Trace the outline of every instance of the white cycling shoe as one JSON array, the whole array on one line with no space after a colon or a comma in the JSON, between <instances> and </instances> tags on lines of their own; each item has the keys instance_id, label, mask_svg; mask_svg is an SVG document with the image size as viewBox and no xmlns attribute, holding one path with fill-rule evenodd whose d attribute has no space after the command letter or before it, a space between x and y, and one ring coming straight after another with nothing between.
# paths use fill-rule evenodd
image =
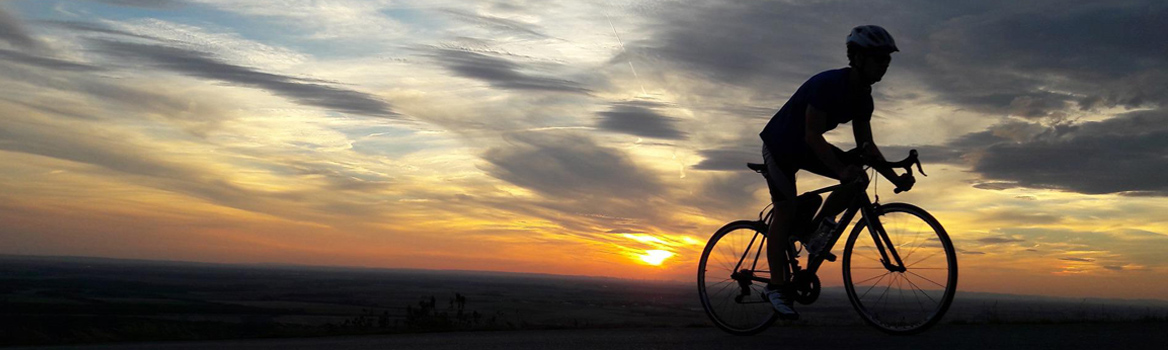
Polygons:
<instances>
[{"instance_id":1,"label":"white cycling shoe","mask_svg":"<svg viewBox=\"0 0 1168 350\"><path fill-rule=\"evenodd\" d=\"M787 320L798 320L799 316L798 312L794 310L792 300L779 290L766 289L765 294L766 298L770 301L773 307L778 314L780 319Z\"/></svg>"}]
</instances>

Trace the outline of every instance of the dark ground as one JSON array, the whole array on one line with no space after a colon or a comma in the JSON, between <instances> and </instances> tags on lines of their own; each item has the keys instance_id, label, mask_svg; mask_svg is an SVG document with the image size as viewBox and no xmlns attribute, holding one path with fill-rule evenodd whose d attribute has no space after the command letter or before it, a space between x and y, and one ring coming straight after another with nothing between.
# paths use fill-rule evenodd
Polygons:
<instances>
[{"instance_id":1,"label":"dark ground","mask_svg":"<svg viewBox=\"0 0 1168 350\"><path fill-rule=\"evenodd\" d=\"M583 344L617 348L607 337L652 348L689 338L684 343L713 345L757 340L730 340L709 324L691 284L577 277L501 273L275 266L253 266L81 258L0 256L0 346L159 341L196 341L249 338L329 337L299 340L231 341L214 345L251 344L263 347L310 348L332 342L346 342L345 347L388 345L399 348L458 345L460 340L506 345L544 339L559 344L558 336ZM1151 325L1161 330L1168 315L1168 302L1152 300L1069 299L959 292L951 310L938 328L915 338L950 344L936 335L954 331L956 337L1016 337L1025 344L1023 331L1048 334L1053 342L1110 333L1130 339L1163 338L1163 332L1145 332ZM840 290L827 288L817 303L800 309L804 320L787 328L776 327L755 338L784 343L794 333L821 334L823 343L843 346L849 342L899 342L864 326ZM836 339L839 332L866 336Z\"/></svg>"},{"instance_id":2,"label":"dark ground","mask_svg":"<svg viewBox=\"0 0 1168 350\"><path fill-rule=\"evenodd\" d=\"M1012 324L944 325L914 336L889 336L872 329L861 326L773 328L756 336L740 337L725 334L713 328L688 329L682 328L550 330L439 333L285 339L194 342L165 342L56 347L52 349L124 350L139 349L191 350L196 349L263 349L284 350L307 349L445 349L454 350L477 349L580 349L635 350L658 349L682 350L691 349L863 349L944 349L948 350L1021 349L1162 349L1168 338L1164 331L1166 323L1105 324Z\"/></svg>"}]
</instances>

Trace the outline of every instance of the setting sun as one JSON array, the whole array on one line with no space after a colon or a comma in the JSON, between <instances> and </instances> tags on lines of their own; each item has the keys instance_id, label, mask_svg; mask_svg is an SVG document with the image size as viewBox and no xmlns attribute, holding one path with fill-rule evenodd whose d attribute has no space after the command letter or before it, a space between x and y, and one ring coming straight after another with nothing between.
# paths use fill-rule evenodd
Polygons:
<instances>
[{"instance_id":1,"label":"setting sun","mask_svg":"<svg viewBox=\"0 0 1168 350\"><path fill-rule=\"evenodd\" d=\"M662 250L647 250L645 255L640 255L640 258L645 262L650 265L658 266L662 264L664 260L671 257L675 255L674 253L668 251Z\"/></svg>"}]
</instances>

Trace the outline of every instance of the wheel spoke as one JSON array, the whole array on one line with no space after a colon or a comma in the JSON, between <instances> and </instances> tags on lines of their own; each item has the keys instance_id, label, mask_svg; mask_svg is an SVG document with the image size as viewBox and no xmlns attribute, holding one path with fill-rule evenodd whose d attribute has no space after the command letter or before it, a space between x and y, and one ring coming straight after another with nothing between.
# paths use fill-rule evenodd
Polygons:
<instances>
[{"instance_id":1,"label":"wheel spoke","mask_svg":"<svg viewBox=\"0 0 1168 350\"><path fill-rule=\"evenodd\" d=\"M885 274L880 276L881 278L876 281L872 286L861 295L860 299L861 299L865 296L883 280L883 277L887 276L891 273L887 273Z\"/></svg>"},{"instance_id":2,"label":"wheel spoke","mask_svg":"<svg viewBox=\"0 0 1168 350\"><path fill-rule=\"evenodd\" d=\"M906 260L918 249L926 242L928 241L927 237L926 239L919 244L918 244L913 248L909 251L903 259ZM917 239L922 231L923 230L915 229L914 230L917 234L914 238L913 243L916 243ZM910 242L909 246L913 246L912 242L911 244ZM921 223L918 223L918 228L920 224Z\"/></svg>"},{"instance_id":3,"label":"wheel spoke","mask_svg":"<svg viewBox=\"0 0 1168 350\"><path fill-rule=\"evenodd\" d=\"M936 304L936 300L935 300L930 296L922 289L914 283L910 279L906 279L910 285L918 290L920 290L921 294L925 295L928 298Z\"/></svg>"},{"instance_id":4,"label":"wheel spoke","mask_svg":"<svg viewBox=\"0 0 1168 350\"><path fill-rule=\"evenodd\" d=\"M906 278L905 280L910 286L910 291L912 292L914 299L917 303L922 313L926 312L924 305L922 304L917 292L917 287L910 279ZM920 294L924 294L923 290Z\"/></svg>"},{"instance_id":5,"label":"wheel spoke","mask_svg":"<svg viewBox=\"0 0 1168 350\"><path fill-rule=\"evenodd\" d=\"M868 281L881 277L885 276L891 273L892 272L886 272L886 273L866 279L865 280L853 283L854 284L861 284Z\"/></svg>"},{"instance_id":6,"label":"wheel spoke","mask_svg":"<svg viewBox=\"0 0 1168 350\"><path fill-rule=\"evenodd\" d=\"M763 287L753 281L745 286L739 284L740 279L725 277L737 274L743 270L756 278L766 279L770 274L766 253L765 235L745 224L735 227L730 226L719 231L718 235L711 238L714 243L703 252L702 260L706 265L701 268L703 288L701 288L703 305L715 324L724 329L733 333L752 332L760 330L772 322L774 313L769 303L762 299ZM745 288L749 295L741 295ZM741 296L741 301L734 300Z\"/></svg>"},{"instance_id":7,"label":"wheel spoke","mask_svg":"<svg viewBox=\"0 0 1168 350\"><path fill-rule=\"evenodd\" d=\"M944 253L947 253L943 249L926 257L909 265L905 266L906 268L911 267L919 263L929 259L937 255Z\"/></svg>"},{"instance_id":8,"label":"wheel spoke","mask_svg":"<svg viewBox=\"0 0 1168 350\"><path fill-rule=\"evenodd\" d=\"M916 276L926 280L927 281L932 283L942 288L948 288L944 285L942 285L924 276L915 273L910 271L906 271L909 273Z\"/></svg>"},{"instance_id":9,"label":"wheel spoke","mask_svg":"<svg viewBox=\"0 0 1168 350\"><path fill-rule=\"evenodd\" d=\"M953 281L956 271L952 254L952 245L942 228L932 221L928 214L910 205L898 204L887 204L875 217L866 219L881 220L883 224L873 221L873 226L880 225L884 228L883 236L871 237L871 227L866 228L869 232L862 233L858 231L850 237L845 248L844 260L845 288L855 308L868 323L889 333L912 333L931 326L941 318L952 301L952 286L947 286L937 281ZM907 271L887 271L886 263L882 258L880 243L886 243L885 248L890 255L895 249ZM921 287L930 283L937 286L941 291L932 290L926 291Z\"/></svg>"}]
</instances>

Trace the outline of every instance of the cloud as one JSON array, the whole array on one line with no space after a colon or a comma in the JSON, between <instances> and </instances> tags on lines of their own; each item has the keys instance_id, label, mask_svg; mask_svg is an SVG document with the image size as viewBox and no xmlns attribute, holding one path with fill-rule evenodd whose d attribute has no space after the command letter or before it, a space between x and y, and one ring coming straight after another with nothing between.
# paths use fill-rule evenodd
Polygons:
<instances>
[{"instance_id":1,"label":"cloud","mask_svg":"<svg viewBox=\"0 0 1168 350\"><path fill-rule=\"evenodd\" d=\"M75 31L98 33L115 35L150 40L159 40L160 38L133 33L126 31L114 29L101 25L87 22L47 20L42 22L50 25Z\"/></svg>"},{"instance_id":2,"label":"cloud","mask_svg":"<svg viewBox=\"0 0 1168 350\"><path fill-rule=\"evenodd\" d=\"M439 10L456 18L472 23L481 25L501 31L519 34L525 36L537 38L551 38L550 36L542 32L542 28L538 25L497 17L472 13L471 12L448 8Z\"/></svg>"},{"instance_id":3,"label":"cloud","mask_svg":"<svg viewBox=\"0 0 1168 350\"><path fill-rule=\"evenodd\" d=\"M983 182L975 183L972 187L980 189L991 190L1003 190L1021 187L1018 183L1014 182L996 182L992 181L990 182Z\"/></svg>"},{"instance_id":4,"label":"cloud","mask_svg":"<svg viewBox=\"0 0 1168 350\"><path fill-rule=\"evenodd\" d=\"M1168 154L1168 112L1160 110L1127 113L1104 121L1053 125L1021 142L1002 142L993 144L980 152L972 169L987 179L1007 182L1030 188L1052 188L1087 194L1130 193L1163 196L1168 195L1168 178L1161 175L1168 172L1168 159L1162 155Z\"/></svg>"},{"instance_id":5,"label":"cloud","mask_svg":"<svg viewBox=\"0 0 1168 350\"><path fill-rule=\"evenodd\" d=\"M660 105L656 103L631 101L613 103L607 111L599 112L600 120L598 127L604 130L646 137L675 140L687 139L687 134L679 130L677 124L679 119L658 114L653 108Z\"/></svg>"},{"instance_id":6,"label":"cloud","mask_svg":"<svg viewBox=\"0 0 1168 350\"><path fill-rule=\"evenodd\" d=\"M631 158L618 150L598 145L583 135L567 132L548 131L507 134L508 145L489 149L482 154L481 158L490 164L483 169L490 175L513 184L539 192L554 198L598 197L635 198L661 195L663 187L653 175L638 168Z\"/></svg>"},{"instance_id":7,"label":"cloud","mask_svg":"<svg viewBox=\"0 0 1168 350\"><path fill-rule=\"evenodd\" d=\"M20 152L90 164L98 165L108 169L130 174L167 178L181 178L195 172L180 164L156 158L138 148L128 144L117 137L104 137L100 135L83 135L83 133L69 137L54 136L53 128L43 125L19 123L13 123L0 130L0 148L9 151Z\"/></svg>"},{"instance_id":8,"label":"cloud","mask_svg":"<svg viewBox=\"0 0 1168 350\"><path fill-rule=\"evenodd\" d=\"M769 202L769 194L764 201L755 201L754 192L767 190L766 180L759 175L749 171L743 166L741 172L712 172L705 176L698 174L692 176L697 177L701 176L700 185L692 194L677 201L688 206L700 209L707 216L716 218L737 219L745 217L752 217Z\"/></svg>"},{"instance_id":9,"label":"cloud","mask_svg":"<svg viewBox=\"0 0 1168 350\"><path fill-rule=\"evenodd\" d=\"M1087 258L1073 257L1062 257L1064 258L1059 258L1059 260L1069 261L1080 262L1093 262L1096 260L1094 259Z\"/></svg>"},{"instance_id":10,"label":"cloud","mask_svg":"<svg viewBox=\"0 0 1168 350\"><path fill-rule=\"evenodd\" d=\"M86 72L102 70L102 68L85 64L66 61L52 58L37 56L15 51L0 49L0 60L6 60L12 62L54 70Z\"/></svg>"},{"instance_id":11,"label":"cloud","mask_svg":"<svg viewBox=\"0 0 1168 350\"><path fill-rule=\"evenodd\" d=\"M1080 107L1115 106L1135 107L1168 102L1168 77L1166 73L1168 50L1165 46L1148 44L1161 41L1157 31L1168 18L1168 6L1152 2L1118 2L1112 3L1071 4L1053 12L1049 7L1016 7L1010 10L977 12L948 20L929 34L925 43L927 69L919 71L919 76L950 101L969 107L994 112L1006 112L1025 117L1054 116L1072 102Z\"/></svg>"},{"instance_id":12,"label":"cloud","mask_svg":"<svg viewBox=\"0 0 1168 350\"><path fill-rule=\"evenodd\" d=\"M93 1L110 5L130 7L134 7L154 9L169 9L178 8L186 4L180 0L90 0Z\"/></svg>"},{"instance_id":13,"label":"cloud","mask_svg":"<svg viewBox=\"0 0 1168 350\"><path fill-rule=\"evenodd\" d=\"M781 87L793 88L819 70L827 69L826 62L844 62L843 37L851 27L846 24L832 24L830 20L815 13L832 13L831 9L777 2L729 2L709 3L678 2L657 9L646 29L652 34L645 39L632 41L627 46L631 55L637 56L638 60L667 65L685 74L725 84L773 89ZM627 57L613 57L613 62L624 63ZM830 30L834 27L839 27L835 33Z\"/></svg>"},{"instance_id":14,"label":"cloud","mask_svg":"<svg viewBox=\"0 0 1168 350\"><path fill-rule=\"evenodd\" d=\"M43 46L40 42L31 36L25 29L22 22L17 18L8 13L1 5L0 8L0 40L18 48L33 50L40 50Z\"/></svg>"},{"instance_id":15,"label":"cloud","mask_svg":"<svg viewBox=\"0 0 1168 350\"><path fill-rule=\"evenodd\" d=\"M497 88L513 90L530 90L556 92L579 93L587 94L591 91L578 83L570 80L536 76L520 72L524 69L519 64L503 58L469 51L443 48L434 50L431 55L433 59L456 75L483 81Z\"/></svg>"},{"instance_id":16,"label":"cloud","mask_svg":"<svg viewBox=\"0 0 1168 350\"><path fill-rule=\"evenodd\" d=\"M749 171L745 163L762 163L761 145L757 151L750 151L744 148L733 148L713 149L699 150L698 154L703 157L702 161L692 167L693 169L702 170L737 171Z\"/></svg>"},{"instance_id":17,"label":"cloud","mask_svg":"<svg viewBox=\"0 0 1168 350\"><path fill-rule=\"evenodd\" d=\"M222 81L266 90L272 93L292 100L300 104L314 106L341 112L389 118L400 118L399 114L392 111L390 104L366 93L321 84L319 80L306 79L263 72L251 68L230 64L219 60L207 53L165 46L103 40L93 40L100 52L115 57L138 61L191 76Z\"/></svg>"},{"instance_id":18,"label":"cloud","mask_svg":"<svg viewBox=\"0 0 1168 350\"><path fill-rule=\"evenodd\" d=\"M1026 240L1010 237L1000 236L1002 237L987 237L976 240L982 243L991 244L1014 243L1018 243L1023 242Z\"/></svg>"}]
</instances>

